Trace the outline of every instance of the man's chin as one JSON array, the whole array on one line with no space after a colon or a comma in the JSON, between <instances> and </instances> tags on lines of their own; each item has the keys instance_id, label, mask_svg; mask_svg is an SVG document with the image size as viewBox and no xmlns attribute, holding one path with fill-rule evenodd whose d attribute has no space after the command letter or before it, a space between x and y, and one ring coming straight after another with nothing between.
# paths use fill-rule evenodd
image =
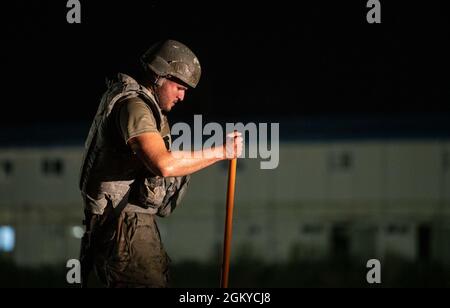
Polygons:
<instances>
[{"instance_id":1,"label":"man's chin","mask_svg":"<svg viewBox=\"0 0 450 308\"><path fill-rule=\"evenodd\" d=\"M177 104L173 103L171 104L166 108L166 112L170 112L175 106Z\"/></svg>"},{"instance_id":2,"label":"man's chin","mask_svg":"<svg viewBox=\"0 0 450 308\"><path fill-rule=\"evenodd\" d=\"M169 107L168 107L161 109L163 113L167 113L170 112L173 107L171 106Z\"/></svg>"}]
</instances>

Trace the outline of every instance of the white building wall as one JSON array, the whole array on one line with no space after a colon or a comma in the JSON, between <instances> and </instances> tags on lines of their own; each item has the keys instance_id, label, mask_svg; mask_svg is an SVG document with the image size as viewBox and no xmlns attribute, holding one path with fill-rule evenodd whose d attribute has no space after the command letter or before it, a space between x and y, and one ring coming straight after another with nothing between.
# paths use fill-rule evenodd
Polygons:
<instances>
[{"instance_id":1,"label":"white building wall","mask_svg":"<svg viewBox=\"0 0 450 308\"><path fill-rule=\"evenodd\" d=\"M433 253L441 260L450 259L450 248L448 242L450 211L450 157L445 164L445 153L450 153L450 143L434 141L382 141L281 143L279 167L274 170L260 170L260 159L244 159L238 161L233 232L233 257L243 253L253 254L269 261L282 261L294 257L320 259L331 254L333 225L349 225L350 255L371 255L382 256L393 254L412 260L417 259L417 226L424 222L433 228ZM81 200L78 190L78 173L83 149L79 147L68 148L4 149L0 150L0 161L9 160L14 164L12 175L0 174L0 225L11 224L17 227L15 259L22 264L50 263L69 257L77 257L79 241L70 232L70 226L79 225L82 219ZM175 262L190 259L207 261L220 256L223 237L228 163L224 162L194 174L185 200L170 218L159 219L161 232L166 247ZM59 176L45 176L42 172L42 162L46 159L64 159L64 172Z\"/></svg>"},{"instance_id":2,"label":"white building wall","mask_svg":"<svg viewBox=\"0 0 450 308\"><path fill-rule=\"evenodd\" d=\"M80 202L81 198L78 188L78 177L81 160L82 149L78 147L70 148L14 149L9 149L1 151L0 156L0 160L9 160L13 165L13 173L9 176L2 176L3 180L0 180L0 204L5 203L13 205L32 204L35 206L44 205L56 205L60 207ZM55 160L55 159L63 162L61 175L50 174L46 176L43 172L43 164L45 160Z\"/></svg>"},{"instance_id":3,"label":"white building wall","mask_svg":"<svg viewBox=\"0 0 450 308\"><path fill-rule=\"evenodd\" d=\"M439 142L391 142L386 144L387 178L387 197L394 202L397 200L415 200L419 201L426 200L435 200L439 198L439 184L441 168L441 154Z\"/></svg>"}]
</instances>

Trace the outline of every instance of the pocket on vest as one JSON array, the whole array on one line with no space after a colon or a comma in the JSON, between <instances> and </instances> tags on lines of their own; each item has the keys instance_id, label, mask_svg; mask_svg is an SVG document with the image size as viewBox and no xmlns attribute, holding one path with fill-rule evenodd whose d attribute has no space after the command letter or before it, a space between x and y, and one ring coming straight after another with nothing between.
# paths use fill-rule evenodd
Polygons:
<instances>
[{"instance_id":1,"label":"pocket on vest","mask_svg":"<svg viewBox=\"0 0 450 308\"><path fill-rule=\"evenodd\" d=\"M165 181L164 177L154 176L156 177L150 177L144 179L139 186L139 203L146 207L159 208L163 203L164 198L166 194L166 188Z\"/></svg>"}]
</instances>

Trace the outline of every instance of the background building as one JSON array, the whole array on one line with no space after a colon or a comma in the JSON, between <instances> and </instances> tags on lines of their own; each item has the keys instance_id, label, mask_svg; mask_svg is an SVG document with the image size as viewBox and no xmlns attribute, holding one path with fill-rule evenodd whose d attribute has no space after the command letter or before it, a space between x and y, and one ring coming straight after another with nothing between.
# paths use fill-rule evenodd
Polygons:
<instances>
[{"instance_id":1,"label":"background building","mask_svg":"<svg viewBox=\"0 0 450 308\"><path fill-rule=\"evenodd\" d=\"M260 159L239 159L233 234L233 260L244 257L254 259L267 264L286 264L290 262L321 262L332 260L346 260L354 265L364 266L369 259L397 258L403 262L424 262L450 267L450 174L449 169L450 139L443 136L402 136L387 138L379 135L333 134L324 135L318 132L333 128L337 123L328 122L328 127L316 126L314 130L306 131L304 121L281 123L280 131L294 129L303 132L281 140L279 167L273 170L260 170ZM60 144L49 145L45 140L34 140L34 146L4 146L0 150L0 251L19 267L62 266L67 260L77 258L82 232L82 205L77 183L82 151L82 140L72 135L73 139ZM227 175L227 163L223 162L194 175L185 201L169 218L159 219L162 237L174 264L193 261L202 264L219 263L223 237ZM65 128L54 127L57 136L65 136ZM362 131L356 125L346 127L349 131Z\"/></svg>"}]
</instances>

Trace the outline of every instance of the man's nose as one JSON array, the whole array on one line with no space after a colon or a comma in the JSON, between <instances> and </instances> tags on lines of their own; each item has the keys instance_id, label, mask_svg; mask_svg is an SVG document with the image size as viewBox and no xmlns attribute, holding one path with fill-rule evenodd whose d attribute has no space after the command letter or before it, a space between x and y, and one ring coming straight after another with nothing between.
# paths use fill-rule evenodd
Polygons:
<instances>
[{"instance_id":1,"label":"man's nose","mask_svg":"<svg viewBox=\"0 0 450 308\"><path fill-rule=\"evenodd\" d=\"M183 91L179 91L177 98L180 100L178 101L183 101L184 99L185 93L184 89Z\"/></svg>"}]
</instances>

